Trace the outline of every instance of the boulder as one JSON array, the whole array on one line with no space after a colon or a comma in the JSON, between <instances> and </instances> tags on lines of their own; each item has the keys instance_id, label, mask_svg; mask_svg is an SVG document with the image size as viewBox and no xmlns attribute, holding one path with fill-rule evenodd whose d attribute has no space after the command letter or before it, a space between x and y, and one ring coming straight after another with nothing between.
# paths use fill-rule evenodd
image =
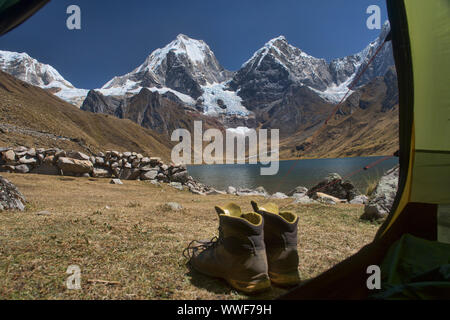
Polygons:
<instances>
[{"instance_id":1,"label":"boulder","mask_svg":"<svg viewBox=\"0 0 450 320\"><path fill-rule=\"evenodd\" d=\"M183 190L183 185L179 182L170 182L169 185L174 188L181 191Z\"/></svg>"},{"instance_id":2,"label":"boulder","mask_svg":"<svg viewBox=\"0 0 450 320\"><path fill-rule=\"evenodd\" d=\"M23 174L28 173L30 172L30 168L29 166L25 164L23 164L15 166L15 171L16 173L20 173Z\"/></svg>"},{"instance_id":3,"label":"boulder","mask_svg":"<svg viewBox=\"0 0 450 320\"><path fill-rule=\"evenodd\" d=\"M309 191L308 190L307 188L302 186L299 186L294 189L288 192L287 195L291 197L295 194L305 194Z\"/></svg>"},{"instance_id":4,"label":"boulder","mask_svg":"<svg viewBox=\"0 0 450 320\"><path fill-rule=\"evenodd\" d=\"M289 198L286 194L279 192L276 193L271 196L271 198L276 199L285 199Z\"/></svg>"},{"instance_id":5,"label":"boulder","mask_svg":"<svg viewBox=\"0 0 450 320\"><path fill-rule=\"evenodd\" d=\"M50 164L48 163L43 163L40 165L32 169L30 172L35 174L54 175L58 175L60 174L60 170L50 162Z\"/></svg>"},{"instance_id":6,"label":"boulder","mask_svg":"<svg viewBox=\"0 0 450 320\"><path fill-rule=\"evenodd\" d=\"M3 151L2 158L7 164L14 163L15 161L15 156L16 156L14 151L13 150L9 150L4 152Z\"/></svg>"},{"instance_id":7,"label":"boulder","mask_svg":"<svg viewBox=\"0 0 450 320\"><path fill-rule=\"evenodd\" d=\"M128 180L135 180L139 177L141 173L139 169L133 169L125 168L121 170L119 177L119 179Z\"/></svg>"},{"instance_id":8,"label":"boulder","mask_svg":"<svg viewBox=\"0 0 450 320\"><path fill-rule=\"evenodd\" d=\"M160 165L161 161L161 158L157 157L151 157L150 160L150 165L155 166Z\"/></svg>"},{"instance_id":9,"label":"boulder","mask_svg":"<svg viewBox=\"0 0 450 320\"><path fill-rule=\"evenodd\" d=\"M355 204L364 205L368 203L369 198L365 195L361 195L357 196L352 200L348 203L352 204Z\"/></svg>"},{"instance_id":10,"label":"boulder","mask_svg":"<svg viewBox=\"0 0 450 320\"><path fill-rule=\"evenodd\" d=\"M123 182L119 179L112 179L110 182L110 184L121 185L123 185Z\"/></svg>"},{"instance_id":11,"label":"boulder","mask_svg":"<svg viewBox=\"0 0 450 320\"><path fill-rule=\"evenodd\" d=\"M257 193L263 196L268 196L269 194L264 187L260 186L256 188L255 191Z\"/></svg>"},{"instance_id":12,"label":"boulder","mask_svg":"<svg viewBox=\"0 0 450 320\"><path fill-rule=\"evenodd\" d=\"M171 175L171 181L183 183L183 184L187 182L189 178L189 176L188 171L182 171Z\"/></svg>"},{"instance_id":13,"label":"boulder","mask_svg":"<svg viewBox=\"0 0 450 320\"><path fill-rule=\"evenodd\" d=\"M368 204L365 206L363 216L362 214L361 219L366 220L375 220L384 218L388 215L390 211L397 193L399 174L399 167L397 166L390 170L381 178L374 191L370 196Z\"/></svg>"},{"instance_id":14,"label":"boulder","mask_svg":"<svg viewBox=\"0 0 450 320\"><path fill-rule=\"evenodd\" d=\"M158 175L158 171L156 170L152 170L148 171L142 171L140 177L141 180L155 180Z\"/></svg>"},{"instance_id":15,"label":"boulder","mask_svg":"<svg viewBox=\"0 0 450 320\"><path fill-rule=\"evenodd\" d=\"M80 174L89 173L93 171L93 164L88 160L80 160L72 158L64 157L60 157L57 162L57 164L58 168L62 170L64 174Z\"/></svg>"},{"instance_id":16,"label":"boulder","mask_svg":"<svg viewBox=\"0 0 450 320\"><path fill-rule=\"evenodd\" d=\"M37 163L37 159L33 157L29 157L25 156L19 159L19 163L22 164L28 164L33 165Z\"/></svg>"},{"instance_id":17,"label":"boulder","mask_svg":"<svg viewBox=\"0 0 450 320\"><path fill-rule=\"evenodd\" d=\"M94 167L93 169L92 176L96 178L109 178L112 176L112 172L109 170L104 168Z\"/></svg>"},{"instance_id":18,"label":"boulder","mask_svg":"<svg viewBox=\"0 0 450 320\"><path fill-rule=\"evenodd\" d=\"M336 173L330 174L323 180L318 184L309 190L308 189L307 195L311 198L315 198L315 194L318 192L326 194L335 197L339 199L345 199L349 201L353 200L356 196L361 194L351 182L347 181L342 181L342 177Z\"/></svg>"},{"instance_id":19,"label":"boulder","mask_svg":"<svg viewBox=\"0 0 450 320\"><path fill-rule=\"evenodd\" d=\"M99 156L95 157L95 164L101 166L103 166L105 163L104 158Z\"/></svg>"},{"instance_id":20,"label":"boulder","mask_svg":"<svg viewBox=\"0 0 450 320\"><path fill-rule=\"evenodd\" d=\"M309 204L316 203L318 202L310 198L305 194L301 193L296 193L291 196L295 199L294 204Z\"/></svg>"},{"instance_id":21,"label":"boulder","mask_svg":"<svg viewBox=\"0 0 450 320\"><path fill-rule=\"evenodd\" d=\"M337 198L327 194L319 192L317 192L314 198L316 200L319 202L327 204L335 204L343 202L341 199Z\"/></svg>"},{"instance_id":22,"label":"boulder","mask_svg":"<svg viewBox=\"0 0 450 320\"><path fill-rule=\"evenodd\" d=\"M32 148L30 149L26 152L27 157L28 156L31 157L35 157L37 153L36 154L36 149Z\"/></svg>"},{"instance_id":23,"label":"boulder","mask_svg":"<svg viewBox=\"0 0 450 320\"><path fill-rule=\"evenodd\" d=\"M16 186L6 179L0 176L0 211L5 210L15 210L24 211L25 207L26 200L22 193L18 190Z\"/></svg>"},{"instance_id":24,"label":"boulder","mask_svg":"<svg viewBox=\"0 0 450 320\"><path fill-rule=\"evenodd\" d=\"M227 189L227 194L236 195L237 191L237 189L232 186L229 186Z\"/></svg>"},{"instance_id":25,"label":"boulder","mask_svg":"<svg viewBox=\"0 0 450 320\"><path fill-rule=\"evenodd\" d=\"M71 151L67 153L66 157L78 160L89 160L90 162L90 157L87 155L81 152L75 151Z\"/></svg>"}]
</instances>

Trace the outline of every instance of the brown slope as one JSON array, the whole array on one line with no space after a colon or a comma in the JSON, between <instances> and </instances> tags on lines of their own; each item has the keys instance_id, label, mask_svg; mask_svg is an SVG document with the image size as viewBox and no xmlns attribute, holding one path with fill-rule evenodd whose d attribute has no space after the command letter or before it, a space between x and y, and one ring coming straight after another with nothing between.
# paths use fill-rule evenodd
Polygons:
<instances>
[{"instance_id":1,"label":"brown slope","mask_svg":"<svg viewBox=\"0 0 450 320\"><path fill-rule=\"evenodd\" d=\"M340 109L336 115L320 133L311 141L305 139L305 132L301 130L281 142L281 157L285 159L300 157L327 157L331 158L344 157L389 155L398 150L398 100L397 79L393 68L383 77L378 77L368 84L351 95Z\"/></svg>"},{"instance_id":2,"label":"brown slope","mask_svg":"<svg viewBox=\"0 0 450 320\"><path fill-rule=\"evenodd\" d=\"M21 81L3 72L0 72L0 146L26 145L40 147L55 147L96 152L111 149L122 151L126 150L140 152L151 155L157 155L169 159L171 143L164 137L151 130L143 128L129 120L119 119L115 117L101 114L94 114L80 110L44 90Z\"/></svg>"}]
</instances>

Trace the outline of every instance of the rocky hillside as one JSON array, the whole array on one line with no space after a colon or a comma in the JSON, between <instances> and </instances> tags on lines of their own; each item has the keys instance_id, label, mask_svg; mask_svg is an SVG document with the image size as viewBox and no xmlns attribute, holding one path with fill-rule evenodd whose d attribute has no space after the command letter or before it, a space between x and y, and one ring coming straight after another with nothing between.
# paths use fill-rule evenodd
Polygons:
<instances>
[{"instance_id":1,"label":"rocky hillside","mask_svg":"<svg viewBox=\"0 0 450 320\"><path fill-rule=\"evenodd\" d=\"M398 150L398 92L396 88L397 78L394 68L390 68L384 76L376 78L366 85L355 91L346 101L338 111L336 115L320 133L311 141L306 138L304 130L300 130L282 142L282 158L307 157L342 157L372 155L389 155Z\"/></svg>"},{"instance_id":2,"label":"rocky hillside","mask_svg":"<svg viewBox=\"0 0 450 320\"><path fill-rule=\"evenodd\" d=\"M5 73L0 71L0 146L11 146L24 145L42 147L58 147L62 149L89 151L103 150L107 148L119 150L134 150L145 153L156 154L167 159L170 155L170 144L166 138L151 130L143 128L129 120L124 120L102 114L94 114L82 111L43 89L33 86Z\"/></svg>"}]
</instances>

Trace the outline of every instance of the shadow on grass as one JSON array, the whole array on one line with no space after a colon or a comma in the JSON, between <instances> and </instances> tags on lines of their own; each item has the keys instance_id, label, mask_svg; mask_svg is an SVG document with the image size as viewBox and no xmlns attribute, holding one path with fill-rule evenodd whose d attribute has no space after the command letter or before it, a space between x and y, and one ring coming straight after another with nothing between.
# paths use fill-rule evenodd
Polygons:
<instances>
[{"instance_id":1,"label":"shadow on grass","mask_svg":"<svg viewBox=\"0 0 450 320\"><path fill-rule=\"evenodd\" d=\"M271 289L264 292L252 295L247 295L234 289L223 279L219 278L215 278L207 276L195 270L189 263L185 265L188 269L186 275L192 285L198 288L204 289L219 295L232 295L236 298L244 300L270 300L275 299L280 296L289 291L288 290L272 286Z\"/></svg>"}]
</instances>

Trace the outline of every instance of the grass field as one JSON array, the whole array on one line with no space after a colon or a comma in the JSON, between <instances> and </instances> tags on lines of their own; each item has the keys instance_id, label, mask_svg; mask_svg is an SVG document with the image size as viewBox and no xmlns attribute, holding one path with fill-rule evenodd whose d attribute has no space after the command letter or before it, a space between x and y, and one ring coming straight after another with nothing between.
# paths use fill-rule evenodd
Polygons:
<instances>
[{"instance_id":1,"label":"grass field","mask_svg":"<svg viewBox=\"0 0 450 320\"><path fill-rule=\"evenodd\" d=\"M233 201L250 211L250 198L225 195L196 196L186 191L178 191L166 185L159 187L146 182L124 181L124 185L110 185L108 179L93 179L52 176L4 174L6 178L15 183L28 200L26 212L0 212L0 299L248 299L272 299L286 291L276 288L261 295L249 297L234 291L222 280L209 278L189 269L182 255L183 250L193 239L208 239L217 234L218 219L213 208L215 204L224 204ZM306 280L319 274L357 251L372 240L379 225L358 220L364 207L355 205L291 205L292 200L275 200L280 205L300 215L299 236L300 272L302 279ZM68 290L65 285L67 277L66 270L69 265L77 265L81 267L82 290ZM165 209L164 204L170 201L179 202L185 209L177 212ZM51 214L38 215L43 210Z\"/></svg>"}]
</instances>

